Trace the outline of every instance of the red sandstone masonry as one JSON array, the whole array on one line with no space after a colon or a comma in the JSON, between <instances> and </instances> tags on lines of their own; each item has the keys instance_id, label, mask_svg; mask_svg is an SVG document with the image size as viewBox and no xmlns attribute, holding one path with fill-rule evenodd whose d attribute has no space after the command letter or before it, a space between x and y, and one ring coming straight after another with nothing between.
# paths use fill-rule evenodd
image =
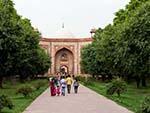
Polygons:
<instances>
[{"instance_id":1,"label":"red sandstone masonry","mask_svg":"<svg viewBox=\"0 0 150 113\"><path fill-rule=\"evenodd\" d=\"M70 74L81 74L80 64L80 60L81 48L88 44L92 43L93 39L91 37L83 38L64 38L66 37L62 38L47 38L41 37L40 42L41 43L39 43L42 48L45 49L46 53L48 53L51 57L52 63L51 68L48 73L49 75L54 74L56 74L58 72L58 68L61 67L58 65L63 65L65 64L56 63L56 60L59 58L56 58L56 53L64 49L66 49L71 52L72 52L72 53L74 57L71 57L73 61L73 63L68 62L68 67L67 65L68 69L68 70ZM72 67L71 69L69 65L73 65L73 70ZM68 61L70 61L69 58Z\"/></svg>"},{"instance_id":2,"label":"red sandstone masonry","mask_svg":"<svg viewBox=\"0 0 150 113\"><path fill-rule=\"evenodd\" d=\"M51 42L90 42L94 39L90 38L72 38L74 39L66 38L61 39L59 38L41 38L40 41Z\"/></svg>"}]
</instances>

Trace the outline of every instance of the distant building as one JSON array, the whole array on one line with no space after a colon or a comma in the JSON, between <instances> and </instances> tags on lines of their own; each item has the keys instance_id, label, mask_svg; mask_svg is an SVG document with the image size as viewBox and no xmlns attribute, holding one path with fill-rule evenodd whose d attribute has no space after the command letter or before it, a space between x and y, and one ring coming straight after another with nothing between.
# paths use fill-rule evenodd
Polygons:
<instances>
[{"instance_id":1,"label":"distant building","mask_svg":"<svg viewBox=\"0 0 150 113\"><path fill-rule=\"evenodd\" d=\"M71 74L77 75L81 74L81 69L80 64L81 58L80 60L81 52L81 48L85 46L84 45L90 44L92 42L92 38L78 38L74 37L72 33L68 32L63 26L60 32L57 33L55 37L45 38L41 38L40 42L40 46L45 49L46 53L50 55L52 63L48 73L49 75L53 75L63 71L64 72Z\"/></svg>"}]
</instances>

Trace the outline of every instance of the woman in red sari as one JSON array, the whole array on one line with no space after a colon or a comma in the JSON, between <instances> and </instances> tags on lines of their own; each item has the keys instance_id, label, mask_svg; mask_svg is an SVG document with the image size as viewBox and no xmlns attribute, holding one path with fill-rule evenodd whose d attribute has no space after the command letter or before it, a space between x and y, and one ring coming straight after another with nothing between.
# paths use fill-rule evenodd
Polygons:
<instances>
[{"instance_id":1,"label":"woman in red sari","mask_svg":"<svg viewBox=\"0 0 150 113\"><path fill-rule=\"evenodd\" d=\"M55 82L54 78L50 78L50 84L49 82L50 88L50 90L51 96L55 96L56 94Z\"/></svg>"}]
</instances>

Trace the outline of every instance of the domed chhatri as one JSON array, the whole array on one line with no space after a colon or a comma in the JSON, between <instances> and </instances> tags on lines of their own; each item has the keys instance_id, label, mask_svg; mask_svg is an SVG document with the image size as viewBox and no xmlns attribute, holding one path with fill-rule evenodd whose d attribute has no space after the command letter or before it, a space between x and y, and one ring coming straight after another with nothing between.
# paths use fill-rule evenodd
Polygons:
<instances>
[{"instance_id":1,"label":"domed chhatri","mask_svg":"<svg viewBox=\"0 0 150 113\"><path fill-rule=\"evenodd\" d=\"M82 73L80 69L80 64L81 48L82 48L86 45L91 43L92 42L92 38L91 37L83 38L76 37L64 27L64 24L61 29L58 32L57 31L55 36L47 38L41 38L40 42L40 46L45 49L46 53L51 57L52 64L48 72L48 75L54 75L62 72L74 75L78 75Z\"/></svg>"}]
</instances>

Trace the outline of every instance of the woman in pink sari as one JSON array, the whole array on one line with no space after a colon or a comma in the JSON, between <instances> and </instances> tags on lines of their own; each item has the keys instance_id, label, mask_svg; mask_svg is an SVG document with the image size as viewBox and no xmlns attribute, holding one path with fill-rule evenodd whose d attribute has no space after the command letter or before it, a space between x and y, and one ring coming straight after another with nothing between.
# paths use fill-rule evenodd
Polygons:
<instances>
[{"instance_id":1,"label":"woman in pink sari","mask_svg":"<svg viewBox=\"0 0 150 113\"><path fill-rule=\"evenodd\" d=\"M51 96L55 96L56 94L55 82L54 78L50 78L50 84L49 82L50 88L50 90Z\"/></svg>"}]
</instances>

